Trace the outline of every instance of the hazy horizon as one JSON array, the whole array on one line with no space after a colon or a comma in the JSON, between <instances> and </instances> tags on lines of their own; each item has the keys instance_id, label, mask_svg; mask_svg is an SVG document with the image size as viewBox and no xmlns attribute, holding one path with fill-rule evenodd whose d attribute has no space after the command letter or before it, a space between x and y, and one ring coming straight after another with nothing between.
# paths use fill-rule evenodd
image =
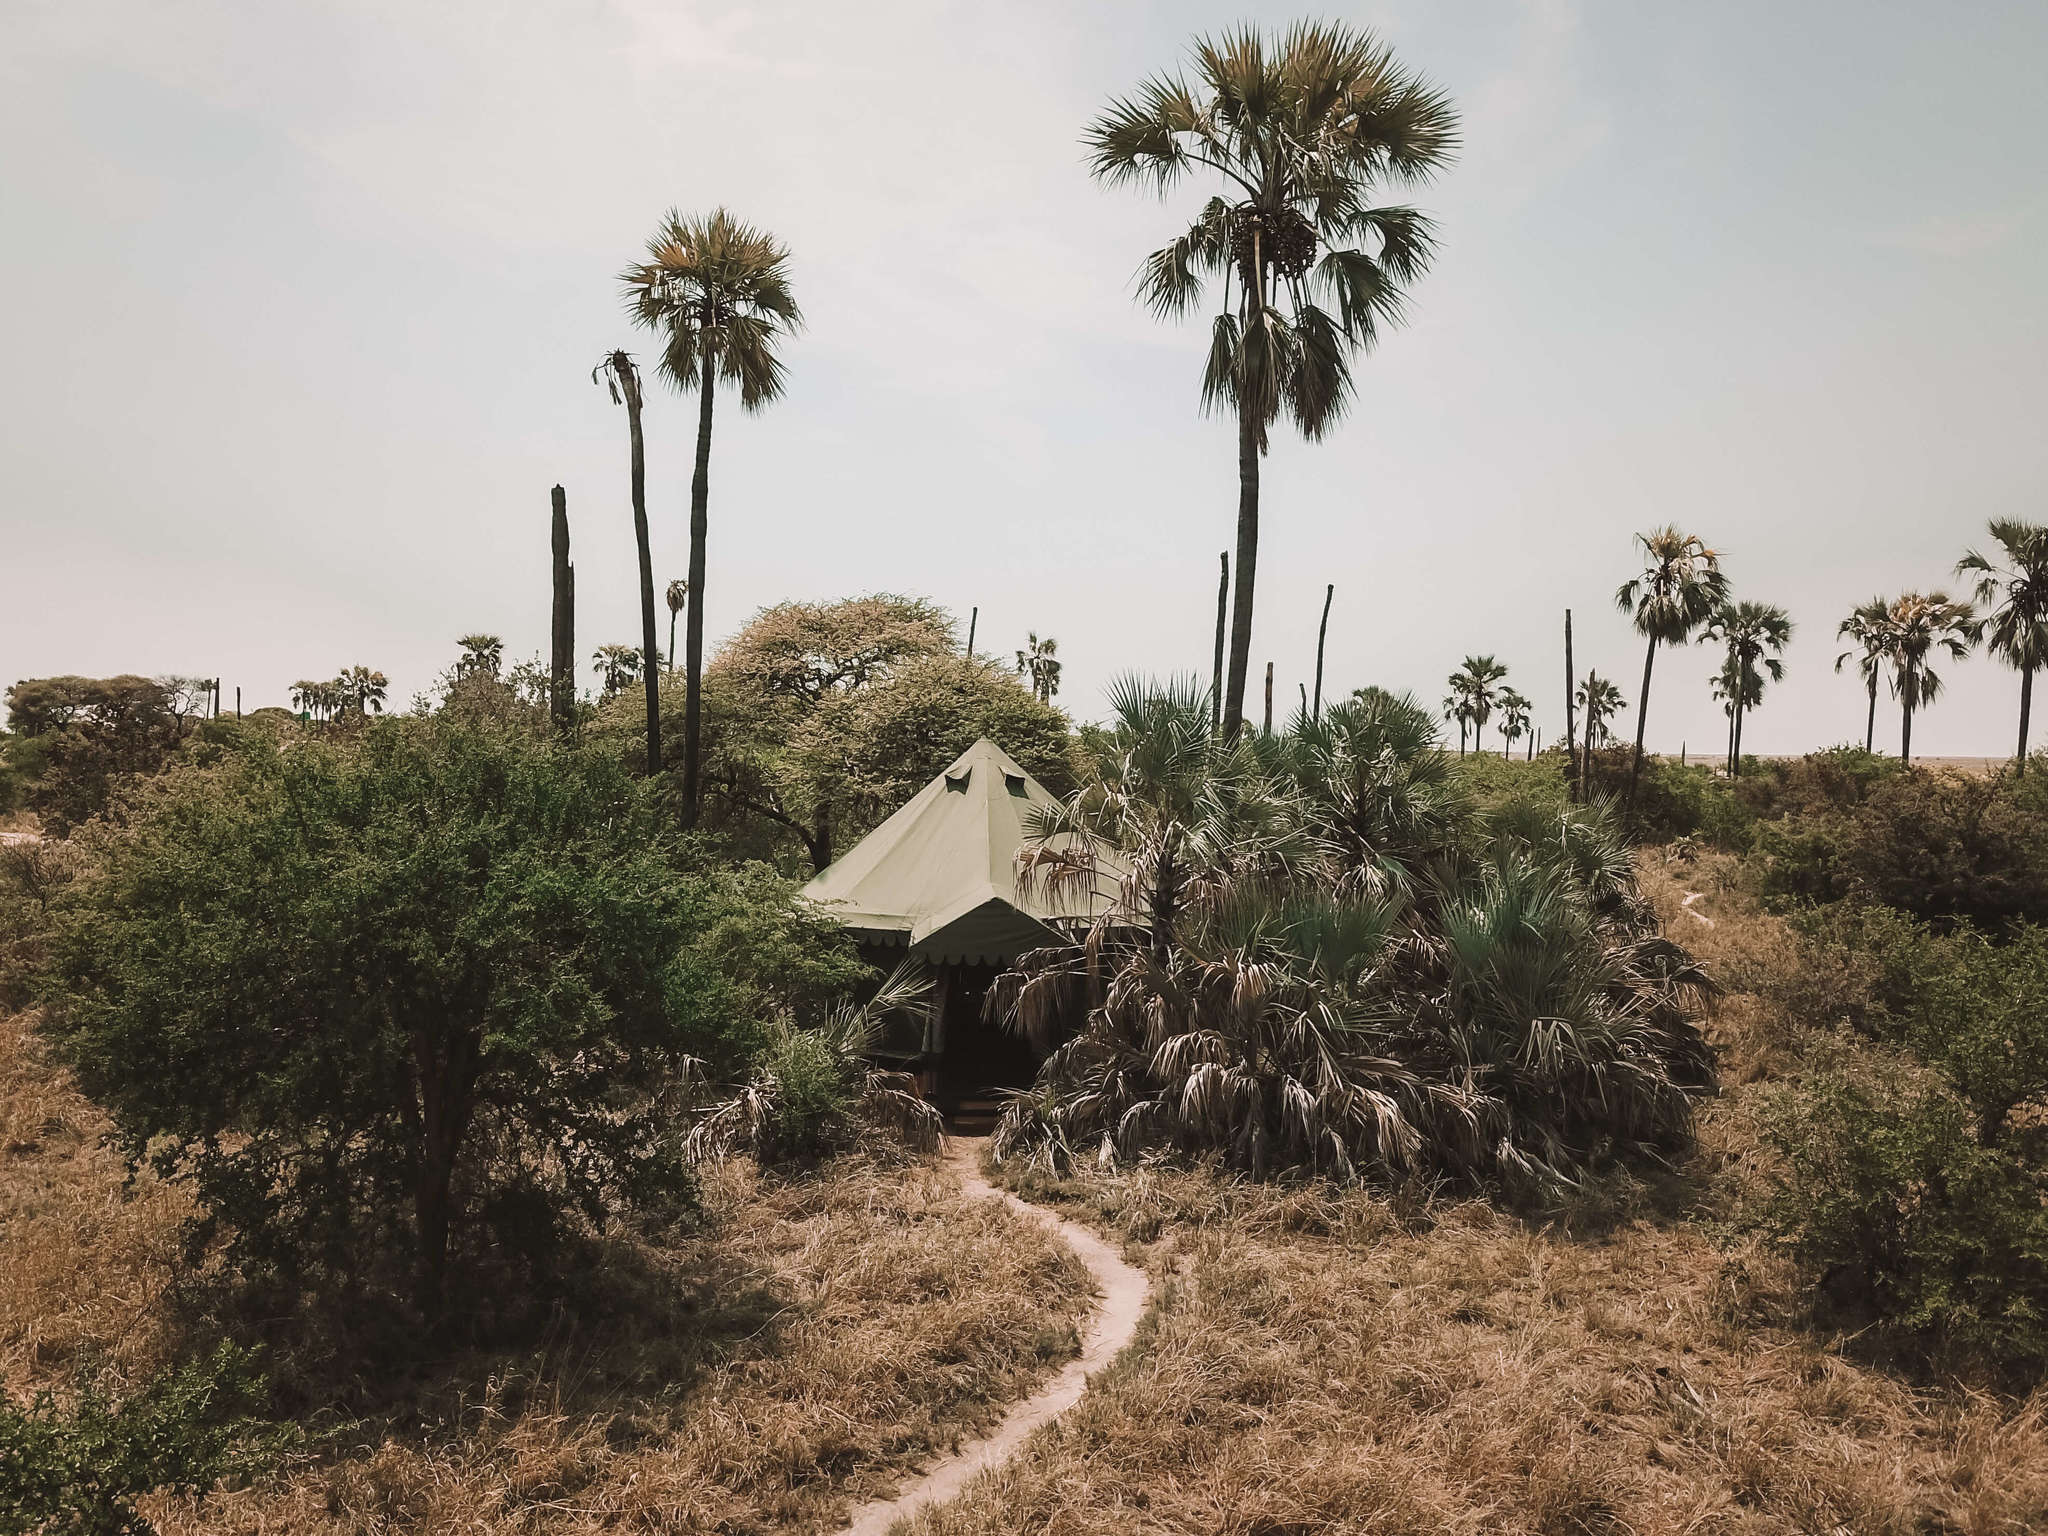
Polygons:
<instances>
[{"instance_id":1,"label":"hazy horizon","mask_svg":"<svg viewBox=\"0 0 2048 1536\"><path fill-rule=\"evenodd\" d=\"M0 683L66 671L218 674L229 705L283 704L290 681L364 662L389 674L394 708L431 684L468 630L502 634L511 660L546 652L549 486L566 485L578 568L578 654L640 635L623 415L589 373L606 349L655 350L625 319L615 279L668 208L728 207L786 239L808 328L787 346L788 398L752 418L722 393L712 459L709 643L767 603L897 589L980 614L978 649L1008 656L1031 630L1060 640L1064 707L1090 719L1116 672L1208 671L1218 552L1234 543L1235 432L1197 407L1203 326L1155 323L1130 296L1137 261L1185 224L1207 187L1159 201L1091 183L1078 138L1108 98L1181 61L1192 34L1306 14L1280 6L656 6L631 2L519 14L482 6L31 3L6 58L8 369ZM1800 631L1744 742L1764 755L1863 739L1864 693L1833 669L1838 619L1872 594L1946 587L1992 516L2048 521L2039 414L2048 390L2048 304L2032 250L2048 182L2048 7L2024 6L1498 4L1375 4L1312 12L1369 26L1459 104L1461 160L1411 199L1435 216L1442 248L1402 327L1361 363L1352 415L1319 445L1280 431L1267 461L1250 715L1269 658L1283 715L1311 676L1324 582L1335 581L1326 695L1374 682L1434 700L1466 653L1498 654L1549 741L1562 729L1561 613L1574 609L1578 662L1614 678L1633 710L1643 653L1613 604L1639 530L1674 521L1722 550L1737 593L1788 607ZM1915 723L1916 755L1997 756L2012 747L2018 678L1977 655ZM649 485L658 584L684 572L694 401L650 384ZM1724 728L1707 686L1719 653L1704 646L1658 658L1649 745L1711 755ZM1878 745L1896 751L1897 705L1880 700Z\"/></svg>"}]
</instances>

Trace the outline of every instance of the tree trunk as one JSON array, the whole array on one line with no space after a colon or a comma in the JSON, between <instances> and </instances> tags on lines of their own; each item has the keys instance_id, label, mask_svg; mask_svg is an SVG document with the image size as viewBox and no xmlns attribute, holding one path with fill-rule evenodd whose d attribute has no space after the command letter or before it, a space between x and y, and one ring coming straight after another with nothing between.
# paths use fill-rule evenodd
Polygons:
<instances>
[{"instance_id":1,"label":"tree trunk","mask_svg":"<svg viewBox=\"0 0 2048 1536\"><path fill-rule=\"evenodd\" d=\"M617 370L624 388L631 442L631 494L639 564L643 638L642 669L646 711L646 771L651 777L662 772L659 691L660 665L649 530L645 494L645 464L640 379L629 361Z\"/></svg>"},{"instance_id":2,"label":"tree trunk","mask_svg":"<svg viewBox=\"0 0 2048 1536\"><path fill-rule=\"evenodd\" d=\"M967 639L966 656L971 661L974 657L976 633L978 625L978 604L971 611L969 635Z\"/></svg>"},{"instance_id":3,"label":"tree trunk","mask_svg":"<svg viewBox=\"0 0 2048 1536\"><path fill-rule=\"evenodd\" d=\"M1566 608L1564 622L1565 660L1565 698L1567 718L1566 762L1565 766L1568 799L1576 801L1584 799L1584 787L1578 747L1575 695L1575 680L1571 610ZM1590 751L1590 725L1589 721L1587 750Z\"/></svg>"},{"instance_id":4,"label":"tree trunk","mask_svg":"<svg viewBox=\"0 0 2048 1536\"><path fill-rule=\"evenodd\" d=\"M1334 594L1334 583L1326 584L1326 597L1319 629L1314 685L1314 697L1312 709L1312 719L1319 723L1323 683L1325 650L1330 609Z\"/></svg>"},{"instance_id":5,"label":"tree trunk","mask_svg":"<svg viewBox=\"0 0 2048 1536\"><path fill-rule=\"evenodd\" d=\"M1274 663L1268 661L1265 672L1263 730L1269 736L1273 729L1273 707Z\"/></svg>"},{"instance_id":6,"label":"tree trunk","mask_svg":"<svg viewBox=\"0 0 2048 1536\"><path fill-rule=\"evenodd\" d=\"M667 657L667 669L672 672L675 666L675 632L678 615L678 610L671 608L671 624Z\"/></svg>"},{"instance_id":7,"label":"tree trunk","mask_svg":"<svg viewBox=\"0 0 2048 1536\"><path fill-rule=\"evenodd\" d=\"M553 592L550 710L557 733L566 738L573 731L575 696L574 611L573 567L569 560L570 542L564 487L557 485L552 490Z\"/></svg>"},{"instance_id":8,"label":"tree trunk","mask_svg":"<svg viewBox=\"0 0 2048 1536\"><path fill-rule=\"evenodd\" d=\"M1877 697L1877 678L1874 673L1868 684L1869 699L1866 738L1866 753L1874 753L1874 734Z\"/></svg>"},{"instance_id":9,"label":"tree trunk","mask_svg":"<svg viewBox=\"0 0 2048 1536\"><path fill-rule=\"evenodd\" d=\"M1229 552L1224 550L1219 556L1221 567L1218 592L1212 676L1212 697L1211 701L1212 733L1220 729L1224 688L1225 647L1229 576Z\"/></svg>"},{"instance_id":10,"label":"tree trunk","mask_svg":"<svg viewBox=\"0 0 2048 1536\"><path fill-rule=\"evenodd\" d=\"M1913 705L1911 701L1911 694L1902 688L1905 698L1902 707L1901 765L1909 765L1911 758L1911 737L1913 717Z\"/></svg>"},{"instance_id":11,"label":"tree trunk","mask_svg":"<svg viewBox=\"0 0 2048 1536\"><path fill-rule=\"evenodd\" d=\"M1644 745L1647 710L1657 638L1651 636L1648 643L1638 708L1638 723L1625 803L1631 809L1635 800L1639 776L1644 756Z\"/></svg>"},{"instance_id":12,"label":"tree trunk","mask_svg":"<svg viewBox=\"0 0 2048 1536\"><path fill-rule=\"evenodd\" d=\"M1742 747L1743 727L1747 709L1738 702L1735 714L1731 758L1731 776L1738 779L1741 775Z\"/></svg>"},{"instance_id":13,"label":"tree trunk","mask_svg":"<svg viewBox=\"0 0 2048 1536\"><path fill-rule=\"evenodd\" d=\"M684 826L695 826L699 815L700 742L706 545L708 522L708 475L715 392L714 348L707 343L703 349L700 382L700 417L692 484L689 571L689 601L686 625L683 815Z\"/></svg>"},{"instance_id":14,"label":"tree trunk","mask_svg":"<svg viewBox=\"0 0 2048 1536\"><path fill-rule=\"evenodd\" d=\"M1238 515L1235 584L1232 615L1228 681L1222 728L1225 740L1235 740L1242 728L1244 696L1248 680L1258 536L1260 426L1249 403L1239 402L1239 440L1240 502Z\"/></svg>"},{"instance_id":15,"label":"tree trunk","mask_svg":"<svg viewBox=\"0 0 2048 1536\"><path fill-rule=\"evenodd\" d=\"M2019 668L2019 759L2016 764L2022 779L2028 773L2028 717L2034 713L2034 668ZM242 713L242 692L236 689L236 713Z\"/></svg>"},{"instance_id":16,"label":"tree trunk","mask_svg":"<svg viewBox=\"0 0 2048 1536\"><path fill-rule=\"evenodd\" d=\"M438 1320L442 1309L452 1202L452 1177L474 1108L474 1090L478 1066L476 1041L459 1035L438 1055L424 1033L413 1032L414 1064L418 1079L420 1148L414 1195L419 1256L415 1298L417 1306L430 1323Z\"/></svg>"}]
</instances>

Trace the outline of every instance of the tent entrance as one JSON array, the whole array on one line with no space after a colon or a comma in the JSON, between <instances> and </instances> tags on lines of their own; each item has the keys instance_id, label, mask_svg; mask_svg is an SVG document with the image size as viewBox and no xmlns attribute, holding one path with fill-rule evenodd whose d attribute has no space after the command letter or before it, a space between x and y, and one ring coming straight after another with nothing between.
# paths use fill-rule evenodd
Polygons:
<instances>
[{"instance_id":1,"label":"tent entrance","mask_svg":"<svg viewBox=\"0 0 2048 1536\"><path fill-rule=\"evenodd\" d=\"M933 1020L927 1071L920 1075L926 1094L947 1118L951 1130L972 1133L990 1128L1006 1091L1030 1086L1041 1060L1026 1041L983 1017L983 1007L988 989L1002 968L996 965L947 964L934 967Z\"/></svg>"}]
</instances>

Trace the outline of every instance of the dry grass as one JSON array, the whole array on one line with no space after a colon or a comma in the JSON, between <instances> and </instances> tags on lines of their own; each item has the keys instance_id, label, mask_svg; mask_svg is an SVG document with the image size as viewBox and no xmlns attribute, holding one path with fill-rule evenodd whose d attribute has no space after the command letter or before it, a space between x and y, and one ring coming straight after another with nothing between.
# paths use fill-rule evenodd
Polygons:
<instances>
[{"instance_id":1,"label":"dry grass","mask_svg":"<svg viewBox=\"0 0 2048 1536\"><path fill-rule=\"evenodd\" d=\"M852 1502L892 1490L910 1471L982 1428L1078 1347L1077 1324L1089 1306L1087 1273L1068 1251L994 1201L966 1202L953 1175L931 1164L848 1159L803 1180L771 1180L738 1163L713 1172L706 1195L713 1216L700 1237L620 1257L619 1315L560 1322L525 1350L477 1351L422 1367L375 1415L346 1423L311 1417L307 1453L263 1485L188 1504L151 1507L163 1532L583 1531L618 1528L731 1532L820 1530ZM118 1162L96 1146L102 1121L35 1053L19 1018L0 1025L0 1251L0 1364L13 1391L60 1383L110 1360L128 1377L158 1361L177 1328L166 1290L175 1272L179 1195L148 1184L124 1202Z\"/></svg>"},{"instance_id":2,"label":"dry grass","mask_svg":"<svg viewBox=\"0 0 2048 1536\"><path fill-rule=\"evenodd\" d=\"M1017 1460L914 1528L922 1536L1007 1532L1394 1533L1961 1533L1966 1536L2048 1529L2048 1392L2020 1402L1950 1384L1913 1386L1816 1328L1794 1274L1720 1225L1755 1157L1746 1106L1762 1082L1797 1065L1804 1046L1767 997L1796 950L1781 925L1756 910L1732 865L1713 860L1645 872L1668 926L1712 961L1734 988L1712 1021L1731 1087L1705 1114L1699 1156L1666 1185L1599 1190L1568 1219L1542 1228L1473 1203L1410 1213L1366 1195L1263 1188L1199 1173L1160 1171L1039 1188L1124 1240L1163 1277L1162 1302L1133 1352L1072 1416L1037 1437ZM1700 890L1711 930L1681 914L1688 890Z\"/></svg>"}]
</instances>

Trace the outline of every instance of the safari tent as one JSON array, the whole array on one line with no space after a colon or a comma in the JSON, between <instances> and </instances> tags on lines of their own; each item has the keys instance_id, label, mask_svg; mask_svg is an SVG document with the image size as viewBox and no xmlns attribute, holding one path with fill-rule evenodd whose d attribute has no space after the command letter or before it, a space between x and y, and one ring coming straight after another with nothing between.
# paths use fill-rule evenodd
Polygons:
<instances>
[{"instance_id":1,"label":"safari tent","mask_svg":"<svg viewBox=\"0 0 2048 1536\"><path fill-rule=\"evenodd\" d=\"M1026 841L1028 808L1055 806L1055 799L998 745L982 737L869 835L804 887L803 895L852 932L868 959L887 969L907 955L928 965L935 983L931 1018L922 1039L892 1039L890 1053L918 1075L926 1093L950 1111L970 1108L992 1088L1028 1083L1037 1063L1028 1046L981 1018L981 1006L990 982L1018 953L1066 941L1105 910L1108 891L1081 891L1021 876L1016 857ZM1097 850L1105 870L1114 867L1113 855Z\"/></svg>"}]
</instances>

